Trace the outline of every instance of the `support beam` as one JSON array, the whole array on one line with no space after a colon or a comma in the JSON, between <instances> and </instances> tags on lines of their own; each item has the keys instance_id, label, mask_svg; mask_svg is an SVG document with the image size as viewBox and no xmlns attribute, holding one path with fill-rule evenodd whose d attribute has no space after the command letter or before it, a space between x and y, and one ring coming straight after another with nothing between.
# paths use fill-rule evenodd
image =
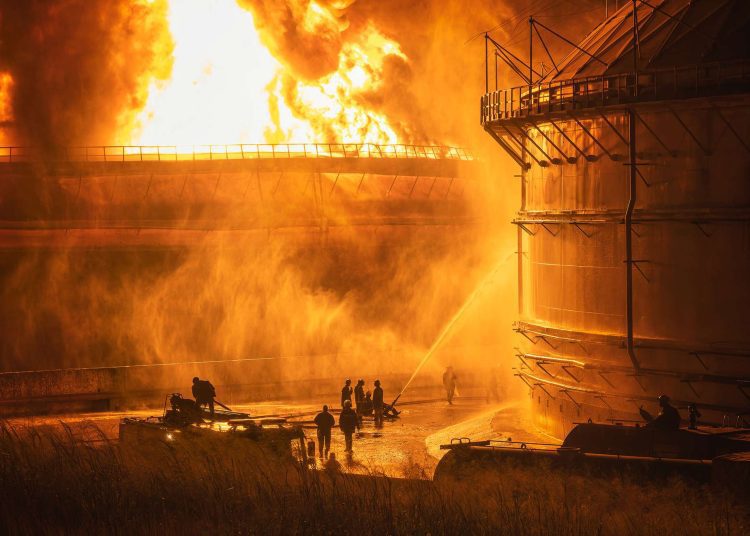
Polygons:
<instances>
[{"instance_id":1,"label":"support beam","mask_svg":"<svg viewBox=\"0 0 750 536\"><path fill-rule=\"evenodd\" d=\"M523 160L521 156L512 148L499 136L490 128L486 126L485 130L502 149L524 170L530 169L531 165Z\"/></svg>"}]
</instances>

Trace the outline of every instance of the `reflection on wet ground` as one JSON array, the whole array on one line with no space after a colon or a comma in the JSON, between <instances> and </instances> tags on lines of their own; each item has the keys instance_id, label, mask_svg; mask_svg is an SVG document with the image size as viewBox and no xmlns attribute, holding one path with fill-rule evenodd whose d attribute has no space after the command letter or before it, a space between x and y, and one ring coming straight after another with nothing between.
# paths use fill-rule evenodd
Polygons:
<instances>
[{"instance_id":1,"label":"reflection on wet ground","mask_svg":"<svg viewBox=\"0 0 750 536\"><path fill-rule=\"evenodd\" d=\"M331 450L345 470L353 472L373 472L396 476L430 478L439 459L444 452L439 449L440 444L450 443L451 439L465 437L474 440L511 438L515 441L549 441L548 437L540 436L525 416L522 405L517 403L486 404L485 399L457 398L452 406L443 401L408 402L400 407L401 413L398 419L386 420L382 428L376 428L371 417L365 417L361 431L355 435L352 456L344 455L344 436L336 427L333 432ZM96 439L87 428L88 423L94 424L109 439L116 440L118 436L118 425L121 418L129 416L145 417L162 413L161 408L124 412L112 412L12 419L11 423L39 428L60 426L63 422L77 436L84 440ZM315 428L309 424L321 405L314 403L268 402L234 406L232 409L256 416L294 416L289 420L304 423L307 439L315 439Z\"/></svg>"}]
</instances>

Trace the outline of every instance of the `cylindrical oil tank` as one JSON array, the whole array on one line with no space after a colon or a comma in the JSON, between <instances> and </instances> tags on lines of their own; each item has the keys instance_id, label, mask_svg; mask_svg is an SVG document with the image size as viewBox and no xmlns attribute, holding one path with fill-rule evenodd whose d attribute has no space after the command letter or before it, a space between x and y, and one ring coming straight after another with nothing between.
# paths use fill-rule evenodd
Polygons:
<instances>
[{"instance_id":1,"label":"cylindrical oil tank","mask_svg":"<svg viewBox=\"0 0 750 536\"><path fill-rule=\"evenodd\" d=\"M640 408L657 413L657 395L668 394L686 422L692 405L698 421L737 426L750 420L750 180L750 60L742 47L697 65L706 56L688 51L721 49L721 39L732 39L731 31L710 43L669 44L675 31L708 40L700 25L714 20L703 2L671 1L660 2L661 10L640 6L636 23L642 38L638 63L631 63L633 46L626 43L633 24L631 6L623 7L580 44L592 57L577 50L562 63L559 76L529 89L505 90L486 95L481 102L484 129L522 166L522 202L517 216L519 317L515 327L519 337L516 377L527 384L538 425L561 438L579 421L641 421ZM748 6L729 1L713 3L728 13L748 12ZM678 14L692 19L691 31L679 22Z\"/></svg>"}]
</instances>

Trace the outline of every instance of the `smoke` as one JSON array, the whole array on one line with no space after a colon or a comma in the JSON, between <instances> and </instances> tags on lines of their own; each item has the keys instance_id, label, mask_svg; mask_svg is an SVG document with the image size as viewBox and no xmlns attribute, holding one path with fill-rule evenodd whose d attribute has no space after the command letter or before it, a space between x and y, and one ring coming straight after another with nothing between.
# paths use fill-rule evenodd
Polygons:
<instances>
[{"instance_id":1,"label":"smoke","mask_svg":"<svg viewBox=\"0 0 750 536\"><path fill-rule=\"evenodd\" d=\"M472 229L455 230L449 234L440 228L404 231L382 229L366 240L358 230L345 229L330 233L327 245L322 245L307 234L286 236L278 233L269 240L265 231L209 235L182 249L163 248L71 250L60 244L60 249L2 253L3 277L1 308L3 369L9 370L235 359L262 356L286 356L340 354L342 361L333 364L344 369L348 360L354 368L407 372L422 349L428 347L444 322L459 306L486 269L483 248L471 245ZM337 375L339 370L317 371ZM447 285L446 274L456 277Z\"/></svg>"},{"instance_id":2,"label":"smoke","mask_svg":"<svg viewBox=\"0 0 750 536\"><path fill-rule=\"evenodd\" d=\"M484 42L468 38L522 12L492 1L470 6L460 0L406 2L238 0L252 15L263 42L283 66L270 93L274 127L268 134L270 141L289 141L281 104L312 125L319 139L385 140L470 146L481 161L474 177L464 179L465 198L434 204L361 196L350 205L330 203L331 193L315 199L329 210L327 217L345 221L364 209L388 219L387 203L418 211L477 219L473 225L415 227L407 231L394 226L353 227L290 235L276 231L213 233L182 247L81 249L72 247L73 233L60 237L56 249L2 252L2 274L0 358L4 370L231 359L248 357L333 354L340 356L327 364L331 375L362 368L410 373L446 323L500 259L509 259L490 290L459 320L431 365L489 366L502 362L506 371L512 350L510 324L515 308L515 230L509 223L517 205L519 182L512 179L514 169L478 125L479 95L484 91ZM129 128L144 105L152 81L169 78L172 56L164 2L87 1L15 2L0 0L0 68L13 76L12 105L14 120L25 143L46 147L79 143L110 143ZM88 187L71 179L57 191L76 198L95 218L146 214L153 220L181 220L185 226L215 217L227 207L216 199L224 186L190 190L197 179L190 177L186 194L143 209L146 201L117 206L125 189L137 190L136 178L125 188L105 183L98 198L84 199ZM275 204L240 205L221 214L227 229L242 227L250 215L294 219ZM183 177L157 178L150 195L157 196L161 183ZM511 36L513 25L497 30L498 41Z\"/></svg>"},{"instance_id":3,"label":"smoke","mask_svg":"<svg viewBox=\"0 0 750 536\"><path fill-rule=\"evenodd\" d=\"M0 0L0 72L8 72L13 80L12 105L16 143L34 146L48 151L54 147L89 144L114 143L113 135L129 125L144 102L150 81L169 76L171 43L165 24L166 1L96 0Z\"/></svg>"},{"instance_id":4,"label":"smoke","mask_svg":"<svg viewBox=\"0 0 750 536\"><path fill-rule=\"evenodd\" d=\"M288 70L306 81L317 80L337 70L339 65L339 56L344 40L343 34L349 25L346 15L347 8L352 4L352 0L315 1L307 0L239 0L239 4L252 10L256 26L264 43L276 58L282 61Z\"/></svg>"}]
</instances>

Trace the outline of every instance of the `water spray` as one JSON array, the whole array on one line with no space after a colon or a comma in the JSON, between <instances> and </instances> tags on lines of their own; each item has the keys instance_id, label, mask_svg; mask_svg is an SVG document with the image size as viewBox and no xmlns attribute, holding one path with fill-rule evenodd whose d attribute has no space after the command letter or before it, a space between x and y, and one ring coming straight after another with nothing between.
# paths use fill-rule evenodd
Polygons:
<instances>
[{"instance_id":1,"label":"water spray","mask_svg":"<svg viewBox=\"0 0 750 536\"><path fill-rule=\"evenodd\" d=\"M482 292L502 266L506 263L509 257L506 257L496 264L490 272L478 285L444 327L427 352L419 363L411 376L392 403L390 407L395 407L397 402L424 365L442 344L457 322L464 314Z\"/></svg>"}]
</instances>

